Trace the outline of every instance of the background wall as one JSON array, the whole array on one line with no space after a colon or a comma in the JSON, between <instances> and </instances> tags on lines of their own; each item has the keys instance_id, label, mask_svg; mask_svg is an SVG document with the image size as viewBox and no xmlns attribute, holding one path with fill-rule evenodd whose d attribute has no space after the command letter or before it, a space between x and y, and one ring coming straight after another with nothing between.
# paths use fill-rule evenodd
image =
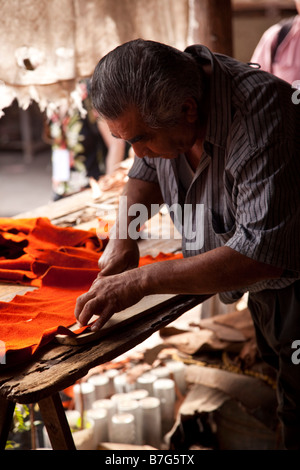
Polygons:
<instances>
[{"instance_id":1,"label":"background wall","mask_svg":"<svg viewBox=\"0 0 300 470\"><path fill-rule=\"evenodd\" d=\"M244 62L248 62L251 58L253 52L257 44L265 30L282 19L295 15L297 13L294 7L294 2L277 2L277 7L275 2L260 2L260 7L254 7L249 5L250 2L236 2L232 0L233 14L232 24L233 34L233 41L234 57Z\"/></svg>"}]
</instances>

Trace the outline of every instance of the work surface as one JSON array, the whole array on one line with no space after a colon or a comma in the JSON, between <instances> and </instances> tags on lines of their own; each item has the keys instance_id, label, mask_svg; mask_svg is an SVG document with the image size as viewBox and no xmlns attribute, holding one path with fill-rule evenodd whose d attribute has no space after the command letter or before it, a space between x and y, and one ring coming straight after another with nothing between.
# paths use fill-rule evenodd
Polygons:
<instances>
[{"instance_id":1,"label":"work surface","mask_svg":"<svg viewBox=\"0 0 300 470\"><path fill-rule=\"evenodd\" d=\"M38 351L28 363L9 366L4 364L0 366L0 397L21 403L34 403L50 395L71 385L77 380L85 376L90 369L96 366L112 360L142 342L154 333L177 318L185 312L205 300L209 296L176 296L150 314L140 317L135 321L119 330L115 330L104 337L86 344L73 346L52 342ZM56 202L19 216L20 217L48 217L52 223L61 226L71 226L83 229L93 227L98 217L104 214L109 218L109 210L115 211L120 190L103 192L97 199L93 199L91 189L78 194ZM148 254L155 256L160 252L173 252L180 250L181 240L177 237L170 239L161 237L165 219L169 225L168 215L159 214L156 220L151 221L151 229L160 233L154 238L147 236L139 242L141 256ZM22 294L27 291L28 287L18 285L0 284L0 299L8 301L16 294Z\"/></svg>"},{"instance_id":2,"label":"work surface","mask_svg":"<svg viewBox=\"0 0 300 470\"><path fill-rule=\"evenodd\" d=\"M142 342L156 331L173 321L179 316L205 299L206 297L180 296L170 305L163 308L155 313L140 319L129 326L118 330L106 337L87 344L75 346L58 345L52 343L44 347L42 351L38 352L31 362L5 369L5 365L0 375L0 395L14 401L21 403L32 403L37 402L59 390L66 388L85 375L91 368L112 360Z\"/></svg>"}]
</instances>

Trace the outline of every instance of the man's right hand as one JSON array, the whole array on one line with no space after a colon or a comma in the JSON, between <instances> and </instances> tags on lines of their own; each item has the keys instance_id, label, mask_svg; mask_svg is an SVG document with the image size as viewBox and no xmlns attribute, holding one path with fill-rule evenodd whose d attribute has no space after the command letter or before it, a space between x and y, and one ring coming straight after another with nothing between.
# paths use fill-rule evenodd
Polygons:
<instances>
[{"instance_id":1,"label":"man's right hand","mask_svg":"<svg viewBox=\"0 0 300 470\"><path fill-rule=\"evenodd\" d=\"M103 253L99 259L98 264L102 275L107 275L118 274L125 271L138 267L140 255L138 246L137 241L129 238L127 239L110 239Z\"/></svg>"}]
</instances>

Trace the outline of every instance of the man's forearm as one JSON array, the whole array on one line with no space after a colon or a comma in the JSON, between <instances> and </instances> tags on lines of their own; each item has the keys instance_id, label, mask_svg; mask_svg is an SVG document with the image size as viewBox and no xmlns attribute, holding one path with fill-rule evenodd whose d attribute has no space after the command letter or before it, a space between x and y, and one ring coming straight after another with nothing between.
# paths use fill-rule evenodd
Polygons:
<instances>
[{"instance_id":1,"label":"man's forearm","mask_svg":"<svg viewBox=\"0 0 300 470\"><path fill-rule=\"evenodd\" d=\"M279 278L283 270L253 260L227 247L221 247L203 254L184 259L167 261L140 268L140 273L139 280L144 295L159 293L182 294L212 294L244 288L262 280Z\"/></svg>"},{"instance_id":2,"label":"man's forearm","mask_svg":"<svg viewBox=\"0 0 300 470\"><path fill-rule=\"evenodd\" d=\"M227 291L238 290L260 281L280 277L282 270L255 261L227 247L221 247L214 250L189 258L159 262L125 271L119 270L119 274L104 276L100 274L93 283L89 291L78 298L76 304L75 315L78 321L85 326L94 314L100 316L94 325L94 329L101 328L113 314L131 306L147 295L156 294L190 294L194 295L211 294Z\"/></svg>"}]
</instances>

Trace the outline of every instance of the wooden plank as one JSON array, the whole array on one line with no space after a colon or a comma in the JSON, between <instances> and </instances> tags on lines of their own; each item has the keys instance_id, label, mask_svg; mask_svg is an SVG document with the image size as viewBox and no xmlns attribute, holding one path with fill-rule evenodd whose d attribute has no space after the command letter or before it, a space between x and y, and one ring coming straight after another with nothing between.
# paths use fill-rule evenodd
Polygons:
<instances>
[{"instance_id":1,"label":"wooden plank","mask_svg":"<svg viewBox=\"0 0 300 470\"><path fill-rule=\"evenodd\" d=\"M0 301L7 302L11 301L15 296L16 295L24 295L25 293L36 289L36 287L30 286L25 286L18 284L17 284L0 283Z\"/></svg>"},{"instance_id":2,"label":"wooden plank","mask_svg":"<svg viewBox=\"0 0 300 470\"><path fill-rule=\"evenodd\" d=\"M169 306L171 303L176 302L176 296L167 294L165 295L150 295L145 297L140 301L134 305L122 311L115 313L100 330L93 332L88 328L82 333L75 336L59 334L55 338L58 343L69 345L79 345L88 343L104 337L116 330L119 330L127 326L135 321L139 318L153 313L159 309ZM81 328L80 324L76 323L69 328L70 332L76 331ZM99 317L95 314L90 320L89 324L93 323Z\"/></svg>"},{"instance_id":3,"label":"wooden plank","mask_svg":"<svg viewBox=\"0 0 300 470\"><path fill-rule=\"evenodd\" d=\"M59 394L56 393L52 396L44 399L38 402L38 404L45 427L46 427L49 438L53 449L56 450L76 450L72 435L61 401Z\"/></svg>"},{"instance_id":4,"label":"wooden plank","mask_svg":"<svg viewBox=\"0 0 300 470\"><path fill-rule=\"evenodd\" d=\"M85 345L74 346L49 344L43 348L26 364L22 364L11 368L7 366L0 370L0 396L22 403L33 403L38 402L42 399L72 385L87 374L89 370L96 366L110 361L128 351L148 338L155 332L175 320L181 315L210 297L208 294L198 296L178 296L174 304L137 320L127 327L112 333L108 336Z\"/></svg>"},{"instance_id":5,"label":"wooden plank","mask_svg":"<svg viewBox=\"0 0 300 470\"><path fill-rule=\"evenodd\" d=\"M231 0L193 0L191 3L190 13L191 19L190 23L191 27L190 35L194 44L202 44L208 47L211 51L232 56L233 52L232 29L232 15Z\"/></svg>"},{"instance_id":6,"label":"wooden plank","mask_svg":"<svg viewBox=\"0 0 300 470\"><path fill-rule=\"evenodd\" d=\"M93 198L92 191L89 189L80 192L62 199L31 210L27 212L24 212L13 217L14 218L21 218L47 217L51 220L59 219L64 216L69 216L73 213L82 210L90 205L90 204L96 202ZM107 191L101 195L97 201L99 203L108 199L117 198L117 192Z\"/></svg>"}]
</instances>

